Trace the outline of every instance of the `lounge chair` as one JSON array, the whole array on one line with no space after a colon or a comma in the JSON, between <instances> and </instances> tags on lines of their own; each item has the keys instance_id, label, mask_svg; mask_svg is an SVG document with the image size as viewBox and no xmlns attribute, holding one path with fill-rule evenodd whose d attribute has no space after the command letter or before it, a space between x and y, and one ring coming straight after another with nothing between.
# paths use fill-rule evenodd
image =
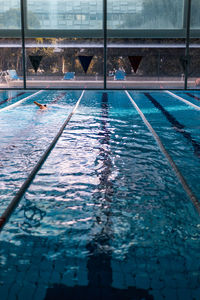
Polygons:
<instances>
[{"instance_id":1,"label":"lounge chair","mask_svg":"<svg viewBox=\"0 0 200 300\"><path fill-rule=\"evenodd\" d=\"M6 71L1 71L0 74L0 82L6 81L5 80L5 76L7 75Z\"/></svg>"},{"instance_id":2,"label":"lounge chair","mask_svg":"<svg viewBox=\"0 0 200 300\"><path fill-rule=\"evenodd\" d=\"M17 70L7 70L7 74L8 74L10 80L21 80L23 79L19 77L16 71Z\"/></svg>"},{"instance_id":3,"label":"lounge chair","mask_svg":"<svg viewBox=\"0 0 200 300\"><path fill-rule=\"evenodd\" d=\"M63 80L71 80L75 79L75 72L66 72L64 76Z\"/></svg>"},{"instance_id":4,"label":"lounge chair","mask_svg":"<svg viewBox=\"0 0 200 300\"><path fill-rule=\"evenodd\" d=\"M125 72L122 70L117 70L115 73L114 79L117 80L125 80L125 76L126 76Z\"/></svg>"}]
</instances>

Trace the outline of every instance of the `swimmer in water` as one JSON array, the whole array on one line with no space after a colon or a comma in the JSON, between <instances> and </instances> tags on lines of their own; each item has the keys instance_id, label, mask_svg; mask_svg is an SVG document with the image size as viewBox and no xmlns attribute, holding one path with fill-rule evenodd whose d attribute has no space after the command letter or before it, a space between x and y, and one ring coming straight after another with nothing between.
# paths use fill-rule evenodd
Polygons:
<instances>
[{"instance_id":1,"label":"swimmer in water","mask_svg":"<svg viewBox=\"0 0 200 300\"><path fill-rule=\"evenodd\" d=\"M46 104L44 105L39 103L35 101L34 100L34 104L36 104L39 108L43 110L46 109L47 109L47 105Z\"/></svg>"}]
</instances>

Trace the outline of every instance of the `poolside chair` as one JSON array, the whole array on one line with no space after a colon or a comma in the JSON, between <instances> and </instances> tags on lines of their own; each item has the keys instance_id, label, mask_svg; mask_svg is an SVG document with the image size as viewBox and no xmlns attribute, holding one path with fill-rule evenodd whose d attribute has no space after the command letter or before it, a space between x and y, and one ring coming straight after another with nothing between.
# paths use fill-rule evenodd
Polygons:
<instances>
[{"instance_id":1,"label":"poolside chair","mask_svg":"<svg viewBox=\"0 0 200 300\"><path fill-rule=\"evenodd\" d=\"M75 72L66 72L64 76L63 80L71 80L75 79Z\"/></svg>"},{"instance_id":2,"label":"poolside chair","mask_svg":"<svg viewBox=\"0 0 200 300\"><path fill-rule=\"evenodd\" d=\"M7 70L7 74L8 74L10 80L21 80L23 79L19 77L16 71L17 70Z\"/></svg>"},{"instance_id":3,"label":"poolside chair","mask_svg":"<svg viewBox=\"0 0 200 300\"><path fill-rule=\"evenodd\" d=\"M110 77L114 77L115 73L113 71L109 71L108 76Z\"/></svg>"},{"instance_id":4,"label":"poolside chair","mask_svg":"<svg viewBox=\"0 0 200 300\"><path fill-rule=\"evenodd\" d=\"M2 82L6 81L6 82L10 81L10 75L9 75L7 70L5 71L1 71L0 74L0 82Z\"/></svg>"},{"instance_id":5,"label":"poolside chair","mask_svg":"<svg viewBox=\"0 0 200 300\"><path fill-rule=\"evenodd\" d=\"M0 74L0 82L3 82L5 79L5 75L3 71L1 71Z\"/></svg>"},{"instance_id":6,"label":"poolside chair","mask_svg":"<svg viewBox=\"0 0 200 300\"><path fill-rule=\"evenodd\" d=\"M114 80L125 80L125 76L126 76L125 72L122 70L117 70L115 73Z\"/></svg>"}]
</instances>

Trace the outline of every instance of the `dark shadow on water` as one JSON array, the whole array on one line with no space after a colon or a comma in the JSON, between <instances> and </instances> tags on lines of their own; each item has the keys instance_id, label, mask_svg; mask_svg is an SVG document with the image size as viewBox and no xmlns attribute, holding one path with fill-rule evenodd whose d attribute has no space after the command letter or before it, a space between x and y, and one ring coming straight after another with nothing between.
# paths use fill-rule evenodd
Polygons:
<instances>
[{"instance_id":1,"label":"dark shadow on water","mask_svg":"<svg viewBox=\"0 0 200 300\"><path fill-rule=\"evenodd\" d=\"M100 286L102 287L91 286L83 287L79 286L75 287L68 287L64 285L58 285L60 284L56 285L52 286L54 287L48 289L46 295L45 300L140 300L144 299L149 300L153 299L153 296L148 295L147 291L142 289L138 289L134 287L131 287L125 290L121 289L116 289L111 287L105 286L106 287Z\"/></svg>"}]
</instances>

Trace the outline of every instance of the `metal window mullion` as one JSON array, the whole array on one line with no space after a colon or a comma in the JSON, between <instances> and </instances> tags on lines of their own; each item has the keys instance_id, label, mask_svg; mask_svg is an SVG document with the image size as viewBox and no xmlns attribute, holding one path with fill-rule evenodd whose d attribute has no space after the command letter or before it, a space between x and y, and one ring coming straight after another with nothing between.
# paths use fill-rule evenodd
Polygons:
<instances>
[{"instance_id":1,"label":"metal window mullion","mask_svg":"<svg viewBox=\"0 0 200 300\"><path fill-rule=\"evenodd\" d=\"M24 89L26 89L26 66L25 49L25 28L24 24L25 26L24 17L24 0L22 0L20 1L21 7L21 31L22 47L22 53L23 69L23 75Z\"/></svg>"},{"instance_id":2,"label":"metal window mullion","mask_svg":"<svg viewBox=\"0 0 200 300\"><path fill-rule=\"evenodd\" d=\"M104 42L104 89L108 88L107 87L107 0L103 0L103 26Z\"/></svg>"},{"instance_id":3,"label":"metal window mullion","mask_svg":"<svg viewBox=\"0 0 200 300\"><path fill-rule=\"evenodd\" d=\"M185 58L185 83L184 88L187 89L188 85L188 74L189 62L190 56L189 58L190 51L190 47L189 49L190 43L190 27L191 11L191 0L187 0L187 4L186 6L187 10L187 14L186 29L186 41Z\"/></svg>"}]
</instances>

